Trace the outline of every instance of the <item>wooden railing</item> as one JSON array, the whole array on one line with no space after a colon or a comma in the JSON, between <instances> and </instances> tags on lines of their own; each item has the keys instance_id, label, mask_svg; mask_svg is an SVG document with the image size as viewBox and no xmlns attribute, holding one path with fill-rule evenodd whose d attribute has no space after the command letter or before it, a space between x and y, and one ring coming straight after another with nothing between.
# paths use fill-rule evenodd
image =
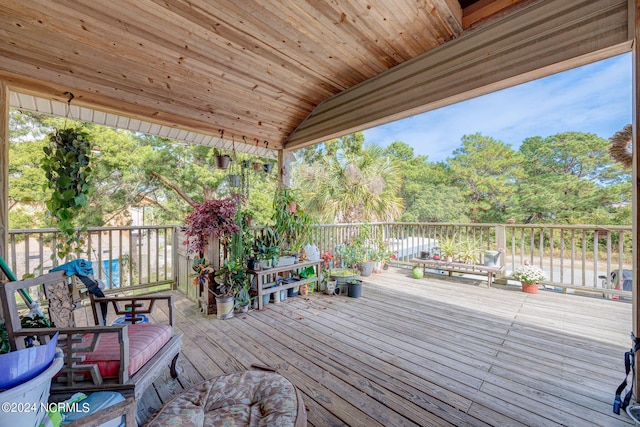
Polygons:
<instances>
[{"instance_id":1,"label":"wooden railing","mask_svg":"<svg viewBox=\"0 0 640 427\"><path fill-rule=\"evenodd\" d=\"M545 284L565 289L578 288L588 290L612 289L607 279L613 270L632 269L632 228L628 226L560 225L477 224L441 223L372 223L372 229L375 236L381 234L389 250L395 253L395 265L406 265L410 258L418 257L421 251L428 251L439 243L443 236L452 237L460 241L468 240L473 241L480 259L483 250L499 250L503 253L500 261L505 267L505 279L518 266L527 263L542 268L549 280ZM316 225L312 240L322 252L335 252L358 233L359 224Z\"/></svg>"},{"instance_id":2,"label":"wooden railing","mask_svg":"<svg viewBox=\"0 0 640 427\"><path fill-rule=\"evenodd\" d=\"M547 285L568 289L575 288L594 291L610 289L610 284L600 276L610 277L612 270L632 269L632 228L627 226L483 224L438 223L371 223L372 239L382 238L389 252L394 254L392 265L409 265L409 259L419 256L421 251L428 251L445 236L472 241L480 254L485 250L504 250L501 262L505 267L505 279L519 265L527 263L541 267L548 277ZM190 280L192 256L186 254L177 226L145 226L141 227L112 227L92 228L88 230L83 256L93 262L96 276L112 287L146 287L176 282L185 293L191 293ZM33 230L9 230L8 264L19 278L26 273L41 274L53 266L51 256L57 230L51 229ZM323 252L336 252L349 243L359 232L360 224L315 225L310 240ZM224 251L220 247L209 256L224 260ZM260 232L261 228L256 228L253 232ZM114 276L119 272L119 280Z\"/></svg>"},{"instance_id":3,"label":"wooden railing","mask_svg":"<svg viewBox=\"0 0 640 427\"><path fill-rule=\"evenodd\" d=\"M85 241L81 257L93 262L94 277L104 281L108 289L126 288L143 288L160 285L172 285L175 281L177 258L173 249L177 244L176 226L141 226L137 227L92 227L80 235ZM65 262L51 259L55 251L57 229L36 229L34 230L10 230L7 263L17 278L22 278L26 274L39 275L46 272L54 266Z\"/></svg>"}]
</instances>

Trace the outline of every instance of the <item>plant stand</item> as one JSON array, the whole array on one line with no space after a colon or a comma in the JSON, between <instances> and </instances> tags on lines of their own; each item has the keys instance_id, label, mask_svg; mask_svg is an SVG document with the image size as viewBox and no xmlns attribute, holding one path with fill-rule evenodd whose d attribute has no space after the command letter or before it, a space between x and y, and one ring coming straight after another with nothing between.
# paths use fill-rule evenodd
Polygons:
<instances>
[{"instance_id":1,"label":"plant stand","mask_svg":"<svg viewBox=\"0 0 640 427\"><path fill-rule=\"evenodd\" d=\"M269 295L275 293L279 296L280 291L298 287L302 290L302 286L308 284L310 285L319 281L320 273L320 266L322 260L316 261L306 261L296 264L286 266L276 267L266 270L248 270L247 274L251 276L250 278L252 285L257 289L258 299L258 309L263 310L265 303L262 297L266 296L268 301ZM278 281L279 274L292 275L295 270L302 270L310 266L314 267L315 273L314 277L293 281L288 280L284 281Z\"/></svg>"}]
</instances>

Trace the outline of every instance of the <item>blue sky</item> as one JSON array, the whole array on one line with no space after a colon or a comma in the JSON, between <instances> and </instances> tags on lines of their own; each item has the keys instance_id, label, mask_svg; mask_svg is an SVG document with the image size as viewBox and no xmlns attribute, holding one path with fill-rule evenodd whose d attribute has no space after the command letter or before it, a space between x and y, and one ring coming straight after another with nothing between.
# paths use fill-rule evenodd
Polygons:
<instances>
[{"instance_id":1,"label":"blue sky","mask_svg":"<svg viewBox=\"0 0 640 427\"><path fill-rule=\"evenodd\" d=\"M364 131L365 143L376 143L385 147L393 141L401 141L413 147L416 154L427 155L430 161L440 161L450 157L453 151L460 146L463 135L477 132L508 144L517 149L525 138L535 136L547 137L558 133L572 131L593 133L607 139L632 120L632 101L631 54L625 54L463 102Z\"/></svg>"}]
</instances>

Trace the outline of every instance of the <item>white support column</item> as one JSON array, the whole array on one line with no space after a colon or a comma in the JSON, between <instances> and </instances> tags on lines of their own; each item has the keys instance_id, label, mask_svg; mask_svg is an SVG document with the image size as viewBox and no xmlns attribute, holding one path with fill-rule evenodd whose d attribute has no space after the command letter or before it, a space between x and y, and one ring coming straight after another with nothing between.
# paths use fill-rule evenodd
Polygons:
<instances>
[{"instance_id":1,"label":"white support column","mask_svg":"<svg viewBox=\"0 0 640 427\"><path fill-rule=\"evenodd\" d=\"M8 220L9 190L8 182L9 176L8 172L9 168L8 150L9 144L9 90L6 82L0 80L0 256L6 260L8 251L8 234L9 224Z\"/></svg>"}]
</instances>

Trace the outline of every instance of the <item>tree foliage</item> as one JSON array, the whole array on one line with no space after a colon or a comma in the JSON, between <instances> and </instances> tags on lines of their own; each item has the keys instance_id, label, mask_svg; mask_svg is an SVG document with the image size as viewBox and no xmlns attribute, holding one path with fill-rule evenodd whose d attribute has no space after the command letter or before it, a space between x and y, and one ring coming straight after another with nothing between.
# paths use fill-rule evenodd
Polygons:
<instances>
[{"instance_id":1,"label":"tree foliage","mask_svg":"<svg viewBox=\"0 0 640 427\"><path fill-rule=\"evenodd\" d=\"M396 220L427 222L503 222L512 216L520 223L568 223L631 224L631 174L614 163L608 153L608 141L591 134L568 132L543 138L539 136L527 138L517 150L502 142L480 134L465 135L451 157L443 162L431 162L405 143L397 141L384 148L366 142L360 132L295 152L294 184L302 193L305 208L320 222ZM94 142L94 190L77 222L88 226L125 225L130 221L129 207L145 207L146 224L180 224L193 207L207 200L229 197L238 189L230 187L226 177L230 172L244 175L243 192L249 195L241 209L251 209L255 224L273 224L273 198L277 185L277 176L239 167L242 160L263 161L239 152L229 171L215 168L213 148L181 144L169 139L145 135L69 120L67 127L83 127ZM10 115L9 168L9 219L11 228L35 228L55 225L44 214L44 204L51 194L44 171L39 167L46 135L56 128L63 128L63 119L12 110Z\"/></svg>"},{"instance_id":2,"label":"tree foliage","mask_svg":"<svg viewBox=\"0 0 640 427\"><path fill-rule=\"evenodd\" d=\"M474 222L495 222L500 220L513 200L517 190L517 182L523 175L522 164L524 160L521 154L511 149L510 145L486 136L477 133L472 135L465 135L462 139L462 146L454 150L452 158L448 159L448 169L454 183L459 189L464 197L470 201L469 219Z\"/></svg>"},{"instance_id":3,"label":"tree foliage","mask_svg":"<svg viewBox=\"0 0 640 427\"><path fill-rule=\"evenodd\" d=\"M170 139L133 133L128 131L67 120L67 127L83 127L94 143L94 161L92 165L94 178L94 192L89 196L88 203L77 222L88 226L129 225L131 218L130 207L144 207L147 224L181 224L194 205L210 199L229 197L235 189L229 186L226 177L231 172L245 174L246 190L251 196L246 207L255 211L256 224L266 224L272 216L272 198L277 182L275 174L242 170L239 164L241 160L262 161L257 158L239 153L230 170L216 170L211 147L185 145ZM44 172L39 166L43 156L41 148L46 144L45 135L54 129L64 127L64 119L12 110L10 130L10 228L37 228L54 224L43 215L44 203L51 195Z\"/></svg>"},{"instance_id":4,"label":"tree foliage","mask_svg":"<svg viewBox=\"0 0 640 427\"><path fill-rule=\"evenodd\" d=\"M520 151L526 160L524 166L525 176L519 183L518 202L512 212L523 222L552 223L608 223L615 220L617 207L630 205L631 186L630 175L612 160L608 153L608 141L593 134L573 132L567 132L545 138L537 137L528 138L521 144ZM603 215L605 211L611 213Z\"/></svg>"},{"instance_id":5,"label":"tree foliage","mask_svg":"<svg viewBox=\"0 0 640 427\"><path fill-rule=\"evenodd\" d=\"M400 192L400 196L404 200L405 208L400 220L407 222L464 222L468 221L466 214L468 206L459 189L453 185L450 176L443 163L429 163L427 156L415 156L413 148L402 142L395 141L387 147L386 151L396 163L401 174L402 183Z\"/></svg>"},{"instance_id":6,"label":"tree foliage","mask_svg":"<svg viewBox=\"0 0 640 427\"><path fill-rule=\"evenodd\" d=\"M307 164L302 165L299 172L299 187L304 193L304 198L307 208L322 221L331 223L336 222L357 222L390 221L399 218L402 210L402 201L399 196L400 176L398 165L386 154L384 149L376 145L368 145L360 149L354 149L353 141L360 139L348 137L340 141L348 148L343 150L339 143L338 148L327 150L324 155Z\"/></svg>"}]
</instances>

